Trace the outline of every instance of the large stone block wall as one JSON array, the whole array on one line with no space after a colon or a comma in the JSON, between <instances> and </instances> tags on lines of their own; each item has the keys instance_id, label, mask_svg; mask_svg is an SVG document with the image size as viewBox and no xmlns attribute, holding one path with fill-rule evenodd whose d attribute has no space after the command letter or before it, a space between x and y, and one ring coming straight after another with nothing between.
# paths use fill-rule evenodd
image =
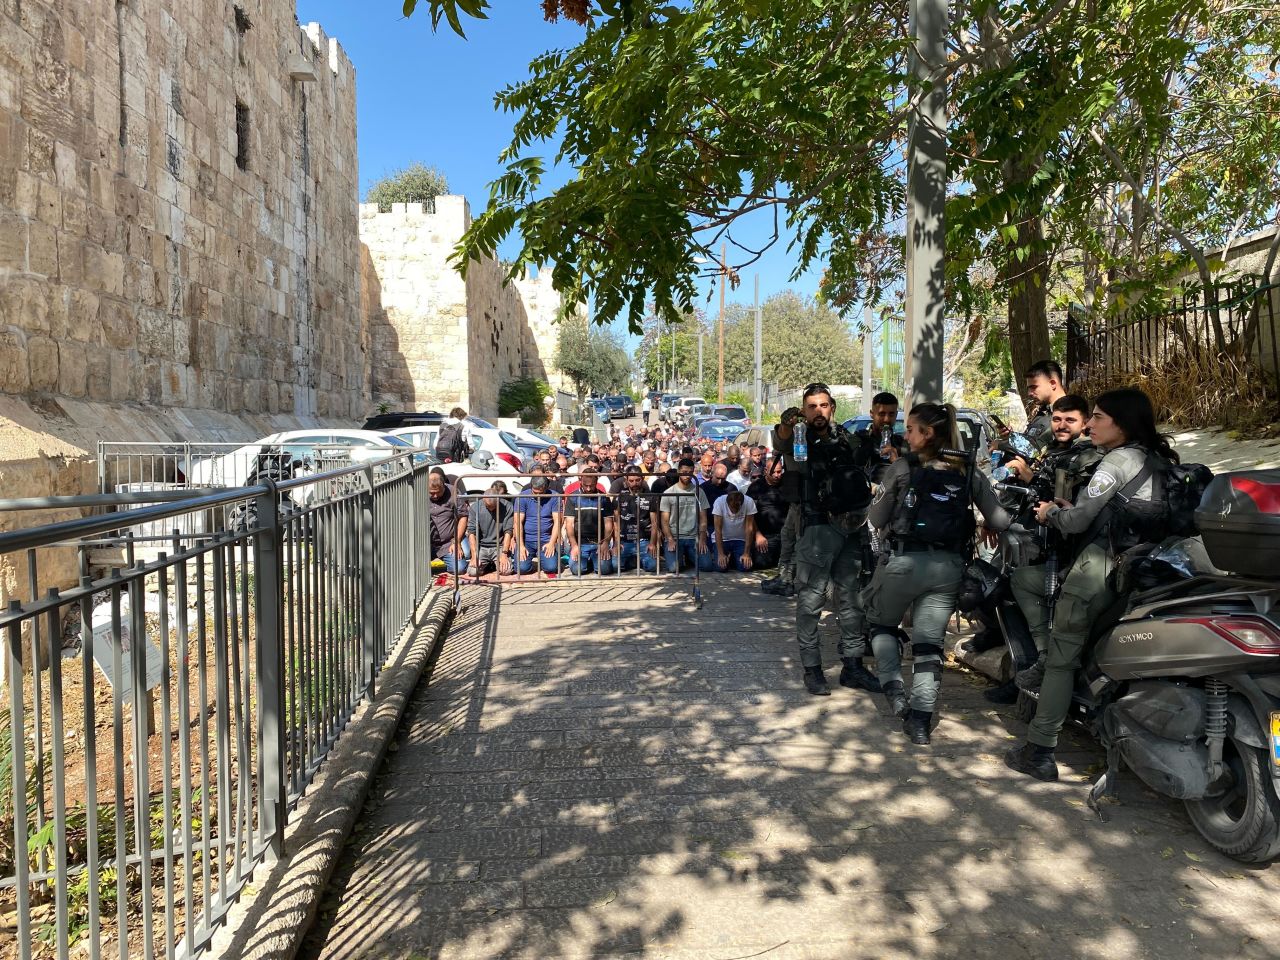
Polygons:
<instances>
[{"instance_id":1,"label":"large stone block wall","mask_svg":"<svg viewBox=\"0 0 1280 960\"><path fill-rule=\"evenodd\" d=\"M466 200L459 196L440 196L433 205L396 204L387 213L370 204L361 205L362 301L371 341L371 374L374 399L395 409L449 409L457 403L485 418L497 416L499 386L509 380L531 375L559 385L561 379L553 367L560 296L551 287L549 272L504 284L502 265L490 258L472 265L464 282L448 260L471 220Z\"/></svg>"},{"instance_id":2,"label":"large stone block wall","mask_svg":"<svg viewBox=\"0 0 1280 960\"><path fill-rule=\"evenodd\" d=\"M299 29L292 0L187 3L180 0L0 0L0 391L57 407L69 401L341 419L364 413L367 379L360 324L354 70L339 46L314 25ZM247 164L238 166L237 103L248 109ZM299 59L313 65L316 82L290 79Z\"/></svg>"}]
</instances>

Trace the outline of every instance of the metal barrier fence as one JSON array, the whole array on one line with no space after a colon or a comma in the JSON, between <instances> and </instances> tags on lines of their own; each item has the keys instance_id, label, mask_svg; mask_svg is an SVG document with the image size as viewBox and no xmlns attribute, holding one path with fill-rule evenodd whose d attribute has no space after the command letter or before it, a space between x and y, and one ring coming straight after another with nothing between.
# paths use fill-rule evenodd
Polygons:
<instances>
[{"instance_id":1,"label":"metal barrier fence","mask_svg":"<svg viewBox=\"0 0 1280 960\"><path fill-rule=\"evenodd\" d=\"M258 862L282 851L285 819L360 702L374 692L375 678L431 583L427 469L408 454L281 483L268 483L0 535L0 555L25 556L32 599L10 601L0 620L9 677L0 774L0 816L8 843L0 843L0 908L16 917L16 955L145 957L199 956ZM133 547L154 538L127 535L128 564L94 581L88 574L88 549L120 539L120 529L152 529L158 524L171 529L156 560L134 562ZM82 576L77 587L59 592L36 559L56 544L78 549ZM213 517L213 529L184 534L182 519L198 511ZM80 660L64 659L61 648L79 632ZM41 637L52 640L52 654L41 670Z\"/></svg>"},{"instance_id":2,"label":"metal barrier fence","mask_svg":"<svg viewBox=\"0 0 1280 960\"><path fill-rule=\"evenodd\" d=\"M1208 291L1192 288L1171 300L1164 311L1135 317L1092 323L1082 307L1070 308L1066 349L1068 380L1088 380L1103 386L1125 384L1134 373L1160 370L1180 354L1208 351L1218 354L1234 349L1253 360L1273 393L1280 395L1280 284L1266 284L1256 277L1247 277L1233 283L1217 285Z\"/></svg>"},{"instance_id":3,"label":"metal barrier fence","mask_svg":"<svg viewBox=\"0 0 1280 960\"><path fill-rule=\"evenodd\" d=\"M434 553L452 579L456 594L463 582L572 585L589 576L615 581L626 580L687 578L691 599L697 609L702 607L702 573L720 569L712 522L697 504L695 487L684 493L674 488L654 493L644 488L608 493L606 475L596 492L547 490L544 494L528 488L522 493L465 493L455 487L453 494L459 505L456 514L467 518L465 535L460 524L451 544L436 544ZM750 569L758 551L736 542L725 545L730 569L742 569L738 557L746 551ZM669 529L673 536L670 541L661 535Z\"/></svg>"}]
</instances>

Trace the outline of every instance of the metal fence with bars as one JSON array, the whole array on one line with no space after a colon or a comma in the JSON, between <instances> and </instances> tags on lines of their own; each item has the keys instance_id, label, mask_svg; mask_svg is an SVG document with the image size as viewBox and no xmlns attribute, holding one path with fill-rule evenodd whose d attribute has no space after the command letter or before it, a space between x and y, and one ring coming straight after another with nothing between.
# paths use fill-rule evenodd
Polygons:
<instances>
[{"instance_id":1,"label":"metal fence with bars","mask_svg":"<svg viewBox=\"0 0 1280 960\"><path fill-rule=\"evenodd\" d=\"M1088 381L1103 388L1122 385L1138 373L1158 372L1187 352L1206 351L1216 355L1231 351L1250 360L1260 375L1267 378L1272 396L1280 396L1280 283L1266 284L1254 276L1208 288L1191 288L1174 297L1162 311L1111 320L1092 320L1082 306L1070 308L1066 352L1068 381Z\"/></svg>"},{"instance_id":2,"label":"metal fence with bars","mask_svg":"<svg viewBox=\"0 0 1280 960\"><path fill-rule=\"evenodd\" d=\"M16 956L161 957L199 956L259 860L280 852L288 814L360 702L373 694L377 675L431 585L428 468L407 454L278 483L270 481L136 509L82 518L0 535L0 552L26 563L32 593L0 612L0 629L8 678L0 768L0 813L8 843L0 843L0 907L15 918ZM78 549L82 576L74 589L53 588L37 560L44 548L62 544ZM90 577L87 551L126 532L127 562L96 580ZM133 546L151 540L165 549L149 561ZM42 637L54 640L48 663L41 665ZM196 512L212 520L201 525L183 522Z\"/></svg>"}]
</instances>

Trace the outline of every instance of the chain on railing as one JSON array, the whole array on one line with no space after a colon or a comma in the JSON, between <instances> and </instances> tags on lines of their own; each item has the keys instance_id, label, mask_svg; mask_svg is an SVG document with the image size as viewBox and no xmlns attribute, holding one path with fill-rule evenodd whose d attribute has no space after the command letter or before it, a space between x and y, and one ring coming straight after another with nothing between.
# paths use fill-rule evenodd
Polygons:
<instances>
[{"instance_id":1,"label":"chain on railing","mask_svg":"<svg viewBox=\"0 0 1280 960\"><path fill-rule=\"evenodd\" d=\"M74 520L0 535L0 553L27 565L32 597L0 613L7 681L8 781L0 784L0 817L8 843L0 843L0 908L15 918L15 956L168 957L199 955L259 861L281 852L286 818L360 702L374 693L375 679L431 582L426 465L413 466L409 454L276 484L271 481L167 504ZM60 591L52 564L59 546L78 552L81 577L77 586ZM89 577L89 551L125 543L123 565L96 579ZM212 520L195 532L182 520L197 512ZM63 648L78 636L80 654L64 660ZM137 546L160 547L151 560Z\"/></svg>"}]
</instances>

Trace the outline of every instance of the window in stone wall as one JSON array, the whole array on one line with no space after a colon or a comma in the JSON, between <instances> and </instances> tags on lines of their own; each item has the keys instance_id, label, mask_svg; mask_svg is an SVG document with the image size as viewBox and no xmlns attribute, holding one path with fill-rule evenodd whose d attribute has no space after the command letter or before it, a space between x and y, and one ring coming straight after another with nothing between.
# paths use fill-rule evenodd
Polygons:
<instances>
[{"instance_id":1,"label":"window in stone wall","mask_svg":"<svg viewBox=\"0 0 1280 960\"><path fill-rule=\"evenodd\" d=\"M242 170L248 170L249 158L250 115L249 107L241 101L236 102L236 166Z\"/></svg>"}]
</instances>

